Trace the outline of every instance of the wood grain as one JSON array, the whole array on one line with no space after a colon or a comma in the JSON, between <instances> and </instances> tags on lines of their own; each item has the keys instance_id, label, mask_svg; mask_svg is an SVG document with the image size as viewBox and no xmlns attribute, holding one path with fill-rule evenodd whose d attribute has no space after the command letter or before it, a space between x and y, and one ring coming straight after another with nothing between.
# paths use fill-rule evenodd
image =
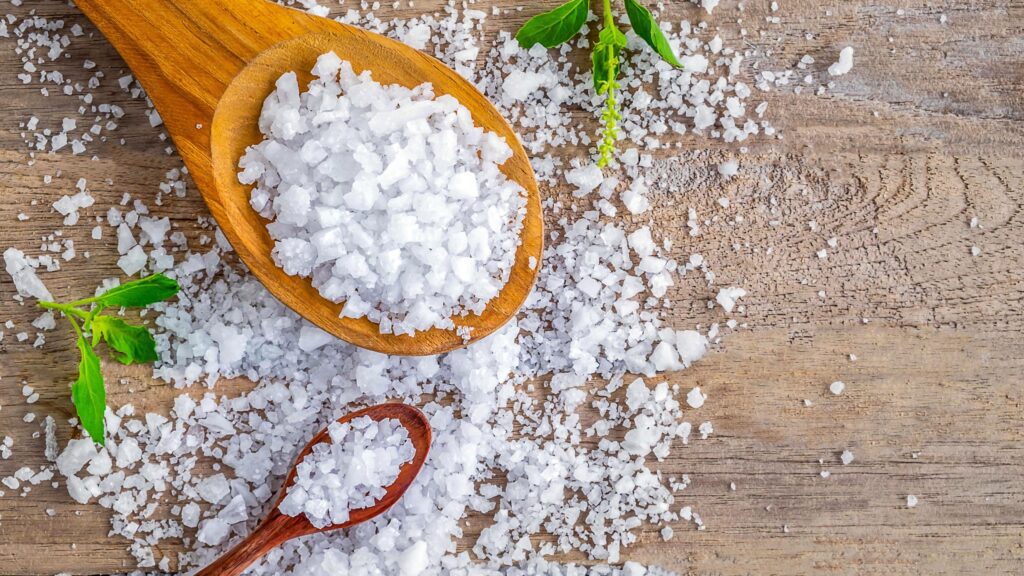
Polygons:
<instances>
[{"instance_id":1,"label":"wood grain","mask_svg":"<svg viewBox=\"0 0 1024 576\"><path fill-rule=\"evenodd\" d=\"M529 263L541 261L544 234L539 189L528 156L505 119L471 83L432 57L386 37L261 0L83 0L77 4L122 55L156 107L206 204L244 264L278 299L329 333L362 347L389 354L430 355L448 352L485 337L507 323L518 311L530 293L539 269ZM274 243L262 218L249 205L251 187L238 183L238 161L249 147L263 140L258 124L265 98L274 90L277 79L286 72L299 72L302 87L312 79L311 71L319 56L332 50L350 62L356 71L372 70L376 81L413 88L429 81L437 95L453 95L469 110L477 125L505 138L514 155L500 167L504 174L523 188L527 201L520 243L507 283L482 313L453 319L456 327L470 330L468 337L457 330L432 329L411 335L381 334L379 325L365 318L340 318L342 307L321 297L309 278L288 275L272 261Z\"/></svg>"},{"instance_id":2,"label":"wood grain","mask_svg":"<svg viewBox=\"0 0 1024 576\"><path fill-rule=\"evenodd\" d=\"M736 179L722 182L714 167L724 157L736 157L736 148L689 136L681 139L685 152L660 153L653 171L652 213L637 217L673 239L677 256L700 252L715 267L716 287L688 275L672 312L679 326L725 321L705 305L721 285L741 285L749 290L742 327L724 336L720 349L686 372L665 377L684 389L698 384L711 398L697 416L715 423L712 438L678 447L659 467L667 475L689 474L694 483L678 499L702 513L707 530L679 524L670 543L649 526L624 557L698 575L801 574L1020 574L1024 565L1024 253L1024 221L1024 2L1014 0L870 2L866 0L780 0L780 25L763 25L770 3L746 1L742 15L728 0L708 18L687 2L670 3L674 18L705 19L731 44L748 46L751 60L789 67L806 53L827 64L846 43L856 47L855 68L826 96L771 92L767 116L784 131L782 140L753 139ZM11 50L0 50L0 98L7 105L0 121L0 244L30 248L60 224L48 205L87 176L101 205L115 204L125 190L147 198L168 169L180 165L148 127L142 106L106 83L96 91L128 111L118 132L127 144L107 143L98 158L42 155L29 167L17 124L33 113L52 126L75 101L40 102L37 90L17 83L21 63ZM61 490L42 486L25 497L0 497L0 574L106 574L132 567L123 541L107 537L108 517L101 507L77 505ZM7 337L0 345L0 432L15 438L15 458L0 462L0 475L44 462L38 424L21 420L27 412L68 417L67 387L75 363L71 339L54 333L41 352ZM57 297L75 296L116 272L112 237L93 242L85 229L74 232L77 246L94 254L46 277ZM110 402L134 402L141 410L165 410L175 393L133 368L114 384ZM194 220L207 210L194 194L169 208L152 207L195 241L204 233ZM117 70L119 58L105 41L95 35L74 44L75 55ZM36 315L13 302L10 282L0 280L0 319L12 318L22 331ZM487 20L488 34L514 29L531 12L558 3L547 0ZM63 3L37 1L10 11L58 16L93 29ZM381 18L441 9L441 2L418 0L415 7L376 11ZM487 519L473 516L460 549L470 546ZM251 382L220 382L217 395L243 394ZM26 405L20 390L23 379L41 393L39 404ZM688 208L700 214L702 235L687 235ZM846 381L847 391L837 398L826 391L832 380ZM815 255L833 236L839 243L824 260ZM41 176L64 170L56 186L42 186ZM844 448L856 456L847 467L838 462ZM737 17L749 31L745 41L738 37ZM919 496L918 507L906 508L907 494ZM32 219L15 221L20 210Z\"/></svg>"}]
</instances>

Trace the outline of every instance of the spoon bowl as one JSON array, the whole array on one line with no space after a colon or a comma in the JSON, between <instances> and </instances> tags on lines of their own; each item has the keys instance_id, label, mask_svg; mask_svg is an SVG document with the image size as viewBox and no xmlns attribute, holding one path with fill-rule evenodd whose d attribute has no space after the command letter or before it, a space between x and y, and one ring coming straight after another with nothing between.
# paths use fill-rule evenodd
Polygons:
<instances>
[{"instance_id":1,"label":"spoon bowl","mask_svg":"<svg viewBox=\"0 0 1024 576\"><path fill-rule=\"evenodd\" d=\"M120 52L153 101L214 218L244 264L279 300L325 331L358 346L387 354L434 355L457 349L493 333L511 319L526 300L536 279L543 250L543 226L538 186L527 155L511 127L492 104L471 83L433 57L384 36L261 0L76 0L76 5L91 19ZM340 318L342 306L322 297L308 278L288 275L274 263L271 255L274 244L263 219L249 205L250 188L237 182L238 162L246 148L263 140L257 124L265 98L274 90L276 80L286 72L297 72L301 86L307 85L317 58L330 50L351 63L356 72L370 70L376 82L414 87L430 81L437 95L450 94L470 110L476 124L505 138L514 155L501 166L502 173L525 189L527 200L520 245L507 283L481 314L453 318L456 329L444 330L436 328L411 335L380 334L379 326L365 318Z\"/></svg>"},{"instance_id":2,"label":"spoon bowl","mask_svg":"<svg viewBox=\"0 0 1024 576\"><path fill-rule=\"evenodd\" d=\"M236 576L272 549L288 540L303 536L346 528L368 521L385 512L399 500L420 472L428 454L432 438L432 432L426 416L417 408L402 403L389 403L371 407L349 414L338 420L341 424L365 416L377 421L396 418L407 430L415 449L413 460L402 466L397 479L387 488L384 496L370 507L351 511L349 520L344 523L320 528L313 526L304 514L292 517L280 512L279 505L295 481L298 466L311 452L315 445L330 441L329 431L326 427L308 443L298 455L269 513L257 528L233 548L193 576Z\"/></svg>"}]
</instances>

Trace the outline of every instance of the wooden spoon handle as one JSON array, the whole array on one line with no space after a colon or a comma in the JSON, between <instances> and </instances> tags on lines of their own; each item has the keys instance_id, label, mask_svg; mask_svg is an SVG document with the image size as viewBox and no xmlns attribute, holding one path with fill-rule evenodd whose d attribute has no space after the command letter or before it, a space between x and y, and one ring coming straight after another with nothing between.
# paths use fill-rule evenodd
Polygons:
<instances>
[{"instance_id":1,"label":"wooden spoon handle","mask_svg":"<svg viewBox=\"0 0 1024 576\"><path fill-rule=\"evenodd\" d=\"M266 48L266 44L255 42L252 37L237 38L239 20L235 18L239 10L257 11L263 1L241 0L228 2L213 0L77 0L76 4L117 49L152 97L162 97L164 92L176 93L189 99L196 108L204 109L211 117L213 108L234 76L246 65L253 55Z\"/></svg>"},{"instance_id":2,"label":"wooden spoon handle","mask_svg":"<svg viewBox=\"0 0 1024 576\"><path fill-rule=\"evenodd\" d=\"M313 28L314 16L262 0L77 0L76 5L99 29L120 53L155 105L199 189L206 195L215 185L211 171L212 123L220 101L236 76L260 53L288 38Z\"/></svg>"},{"instance_id":3,"label":"wooden spoon handle","mask_svg":"<svg viewBox=\"0 0 1024 576\"><path fill-rule=\"evenodd\" d=\"M241 574L253 563L277 546L295 536L294 527L289 522L290 518L278 513L273 513L244 539L209 565L197 572L192 576L237 576Z\"/></svg>"}]
</instances>

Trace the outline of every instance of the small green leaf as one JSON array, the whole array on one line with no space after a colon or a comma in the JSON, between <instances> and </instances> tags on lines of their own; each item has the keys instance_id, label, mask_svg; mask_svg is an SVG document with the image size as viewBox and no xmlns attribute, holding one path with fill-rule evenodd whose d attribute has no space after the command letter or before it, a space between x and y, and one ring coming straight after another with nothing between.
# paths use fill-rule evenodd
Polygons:
<instances>
[{"instance_id":1,"label":"small green leaf","mask_svg":"<svg viewBox=\"0 0 1024 576\"><path fill-rule=\"evenodd\" d=\"M77 414L82 426L94 441L101 445L105 445L104 416L106 405L106 394L98 356L83 336L79 336L77 343L81 355L78 378L72 387L72 399L75 405Z\"/></svg>"},{"instance_id":2,"label":"small green leaf","mask_svg":"<svg viewBox=\"0 0 1024 576\"><path fill-rule=\"evenodd\" d=\"M528 49L538 43L550 48L557 46L569 40L577 34L585 23L589 12L588 0L571 0L549 12L543 13L533 17L522 26L515 36L522 48Z\"/></svg>"},{"instance_id":3,"label":"small green leaf","mask_svg":"<svg viewBox=\"0 0 1024 576\"><path fill-rule=\"evenodd\" d=\"M119 362L126 365L155 362L158 358L155 341L148 329L144 327L131 325L118 318L107 316L97 316L91 323L94 346L100 338L116 353L111 355Z\"/></svg>"},{"instance_id":4,"label":"small green leaf","mask_svg":"<svg viewBox=\"0 0 1024 576\"><path fill-rule=\"evenodd\" d=\"M625 0L627 13L634 32L641 38L667 62L673 66L678 67L682 66L678 60L662 30L648 9L635 0Z\"/></svg>"},{"instance_id":5,"label":"small green leaf","mask_svg":"<svg viewBox=\"0 0 1024 576\"><path fill-rule=\"evenodd\" d=\"M621 62L620 53L626 46L626 36L613 25L605 27L600 31L598 43L594 46L592 54L593 72L593 77L595 89L598 93L602 94L614 88L615 82L619 74Z\"/></svg>"},{"instance_id":6,"label":"small green leaf","mask_svg":"<svg viewBox=\"0 0 1024 576\"><path fill-rule=\"evenodd\" d=\"M105 307L143 307L166 300L177 294L180 288L176 281L161 274L157 274L145 278L127 283L112 289L96 298L96 302Z\"/></svg>"}]
</instances>

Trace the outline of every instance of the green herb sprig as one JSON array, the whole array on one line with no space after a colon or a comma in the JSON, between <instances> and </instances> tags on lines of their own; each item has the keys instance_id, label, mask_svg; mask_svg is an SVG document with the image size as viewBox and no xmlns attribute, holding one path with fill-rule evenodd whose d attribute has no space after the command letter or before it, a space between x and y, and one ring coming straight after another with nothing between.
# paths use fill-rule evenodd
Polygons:
<instances>
[{"instance_id":1,"label":"green herb sprig","mask_svg":"<svg viewBox=\"0 0 1024 576\"><path fill-rule=\"evenodd\" d=\"M617 27L612 7L612 0L603 0L603 24L591 54L593 79L595 91L605 97L605 105L601 114L602 128L598 149L599 155L598 166L604 168L610 163L614 155L618 138L618 123L622 118L617 99L618 79L621 70L622 52L627 45L626 37ZM589 16L589 0L570 0L551 11L536 15L526 22L515 35L522 48L528 49L537 44L552 48L570 40L578 34ZM651 47L661 58L674 67L682 66L672 49L660 26L650 11L636 0L624 0L628 18L633 31Z\"/></svg>"},{"instance_id":2,"label":"green herb sprig","mask_svg":"<svg viewBox=\"0 0 1024 576\"><path fill-rule=\"evenodd\" d=\"M66 304L42 301L38 305L42 308L63 313L70 322L77 337L77 347L80 353L78 377L72 386L72 399L80 422L93 441L101 445L105 444L105 431L104 416L106 405L106 392L98 356L95 349L101 341L105 343L114 359L125 365L151 363L158 359L155 340L146 327L132 325L117 317L102 314L104 310L110 308L142 308L168 299L176 295L181 289L176 281L160 273L118 286L99 296L75 301Z\"/></svg>"}]
</instances>

